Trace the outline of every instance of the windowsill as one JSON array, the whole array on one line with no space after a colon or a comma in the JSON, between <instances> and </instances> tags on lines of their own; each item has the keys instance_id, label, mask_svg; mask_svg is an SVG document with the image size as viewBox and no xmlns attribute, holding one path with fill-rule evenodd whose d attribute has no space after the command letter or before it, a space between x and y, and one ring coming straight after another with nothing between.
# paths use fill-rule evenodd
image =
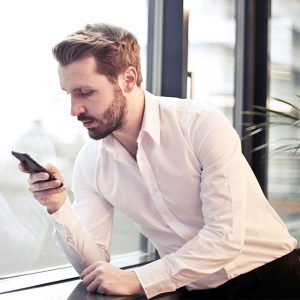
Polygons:
<instances>
[{"instance_id":1,"label":"windowsill","mask_svg":"<svg viewBox=\"0 0 300 300\"><path fill-rule=\"evenodd\" d=\"M69 265L65 265L67 266L58 267L54 269L45 269L36 271L35 273L19 274L9 277L4 278L0 278L0 294L15 291L27 289L29 288L42 286L50 284L55 283L77 279L79 278L79 276L73 267ZM129 268L136 265L143 264L155 259L153 254L147 254L143 252L132 252L134 253L126 254L122 255L113 257L111 263L116 266L120 268Z\"/></svg>"},{"instance_id":2,"label":"windowsill","mask_svg":"<svg viewBox=\"0 0 300 300\"><path fill-rule=\"evenodd\" d=\"M0 300L31 299L33 300L38 299L51 300L55 299L64 300L81 300L85 299L96 300L147 300L146 296L142 294L135 295L131 296L111 296L96 294L92 294L87 292L86 288L83 284L79 279L49 284L42 286L29 288L24 290L9 292L11 293L0 294ZM167 293L157 296L151 299L170 300L176 300L180 299L180 292L174 292L170 293Z\"/></svg>"}]
</instances>

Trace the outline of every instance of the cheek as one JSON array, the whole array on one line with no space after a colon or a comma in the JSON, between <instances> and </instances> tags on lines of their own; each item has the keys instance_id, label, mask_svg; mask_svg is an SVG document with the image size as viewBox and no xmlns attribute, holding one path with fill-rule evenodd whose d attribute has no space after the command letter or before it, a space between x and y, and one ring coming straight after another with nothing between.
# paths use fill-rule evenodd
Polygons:
<instances>
[{"instance_id":1,"label":"cheek","mask_svg":"<svg viewBox=\"0 0 300 300\"><path fill-rule=\"evenodd\" d=\"M96 119L100 119L104 116L103 115L109 106L108 104L103 102L96 99L94 99L90 101L87 101L86 106L87 114L94 117Z\"/></svg>"}]
</instances>

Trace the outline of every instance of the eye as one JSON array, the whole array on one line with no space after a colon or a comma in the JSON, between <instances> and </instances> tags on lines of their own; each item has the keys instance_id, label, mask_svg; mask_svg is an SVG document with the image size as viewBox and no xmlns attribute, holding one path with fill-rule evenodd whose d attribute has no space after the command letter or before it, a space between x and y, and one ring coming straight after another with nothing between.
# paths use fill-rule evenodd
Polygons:
<instances>
[{"instance_id":1,"label":"eye","mask_svg":"<svg viewBox=\"0 0 300 300\"><path fill-rule=\"evenodd\" d=\"M93 90L80 90L80 96L85 97L91 96L94 92Z\"/></svg>"}]
</instances>

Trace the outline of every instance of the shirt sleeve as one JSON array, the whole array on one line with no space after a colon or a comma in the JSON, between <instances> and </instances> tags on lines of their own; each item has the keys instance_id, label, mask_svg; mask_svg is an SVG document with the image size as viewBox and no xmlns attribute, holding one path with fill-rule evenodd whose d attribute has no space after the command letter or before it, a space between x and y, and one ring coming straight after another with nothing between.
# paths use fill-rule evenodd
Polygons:
<instances>
[{"instance_id":1,"label":"shirt sleeve","mask_svg":"<svg viewBox=\"0 0 300 300\"><path fill-rule=\"evenodd\" d=\"M167 254L162 258L147 265L134 269L148 298L164 292L173 291L182 286L188 285L197 281L197 286L201 285L201 279L213 278L213 274L226 270L226 265L233 261L240 253L244 242L247 201L244 168L245 161L241 151L240 139L230 123L222 113L214 110L203 119L195 120L188 130L193 149L198 158L202 170L200 182L200 195L204 219L204 225L195 236L174 253ZM217 279L213 279L215 286L219 285Z\"/></svg>"},{"instance_id":2,"label":"shirt sleeve","mask_svg":"<svg viewBox=\"0 0 300 300\"><path fill-rule=\"evenodd\" d=\"M55 228L54 235L55 238L78 273L81 273L86 267L99 260L110 261L110 250L113 214L113 208L111 204L105 200L92 183L96 181L95 169L96 167L94 162L90 162L92 155L88 149L81 151L75 162L72 183L72 189L74 197L74 202L72 206L68 197L62 207L56 212L52 214Z\"/></svg>"}]
</instances>

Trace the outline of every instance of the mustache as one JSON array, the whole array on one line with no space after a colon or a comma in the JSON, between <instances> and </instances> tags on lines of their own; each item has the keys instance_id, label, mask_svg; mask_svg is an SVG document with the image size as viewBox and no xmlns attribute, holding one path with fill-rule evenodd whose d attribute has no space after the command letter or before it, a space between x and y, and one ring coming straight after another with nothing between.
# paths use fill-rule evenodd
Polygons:
<instances>
[{"instance_id":1,"label":"mustache","mask_svg":"<svg viewBox=\"0 0 300 300\"><path fill-rule=\"evenodd\" d=\"M95 119L91 116L85 115L78 115L77 118L77 120L82 122L85 121L91 121Z\"/></svg>"}]
</instances>

